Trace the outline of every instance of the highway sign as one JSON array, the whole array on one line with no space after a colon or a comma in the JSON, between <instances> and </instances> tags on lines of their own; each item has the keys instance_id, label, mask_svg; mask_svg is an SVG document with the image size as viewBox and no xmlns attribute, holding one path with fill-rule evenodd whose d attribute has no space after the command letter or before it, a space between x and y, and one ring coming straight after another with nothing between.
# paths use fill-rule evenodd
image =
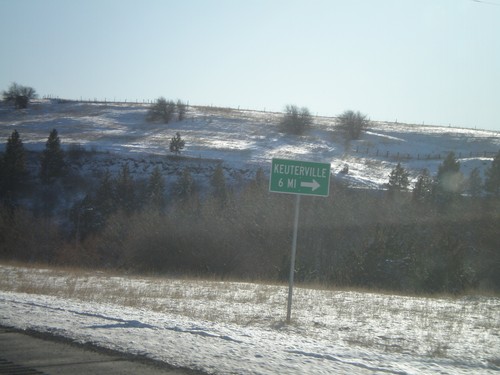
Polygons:
<instances>
[{"instance_id":1,"label":"highway sign","mask_svg":"<svg viewBox=\"0 0 500 375\"><path fill-rule=\"evenodd\" d=\"M306 195L325 196L329 196L330 170L330 164L282 159L272 159L271 175L269 189L272 192Z\"/></svg>"}]
</instances>

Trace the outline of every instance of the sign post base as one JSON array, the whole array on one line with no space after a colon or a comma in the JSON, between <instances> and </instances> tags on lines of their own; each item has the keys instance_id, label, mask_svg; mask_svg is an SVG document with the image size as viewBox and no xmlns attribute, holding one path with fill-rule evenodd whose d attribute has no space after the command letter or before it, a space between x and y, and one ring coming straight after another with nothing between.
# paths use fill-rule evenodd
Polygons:
<instances>
[{"instance_id":1,"label":"sign post base","mask_svg":"<svg viewBox=\"0 0 500 375\"><path fill-rule=\"evenodd\" d=\"M296 252L297 242L297 237L299 216L300 208L300 195L296 195L296 199L293 236L292 245L292 249L290 263L289 288L288 294L287 315L286 322L289 324L291 320L291 313L293 290L294 279L295 265Z\"/></svg>"}]
</instances>

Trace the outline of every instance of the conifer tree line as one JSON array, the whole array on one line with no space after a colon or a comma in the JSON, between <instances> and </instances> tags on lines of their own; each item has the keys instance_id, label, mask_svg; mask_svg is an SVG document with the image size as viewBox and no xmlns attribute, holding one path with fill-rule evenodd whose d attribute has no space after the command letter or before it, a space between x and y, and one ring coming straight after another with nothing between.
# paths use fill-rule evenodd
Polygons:
<instances>
[{"instance_id":1,"label":"conifer tree line","mask_svg":"<svg viewBox=\"0 0 500 375\"><path fill-rule=\"evenodd\" d=\"M70 168L70 151L63 152L58 132L54 129L49 135L44 150L37 155L38 172L28 171L26 151L19 133L15 130L7 140L5 151L0 157L0 259L119 269L137 272L180 273L249 279L286 280L288 275L294 201L290 195L269 193L266 175L262 169L258 170L253 179L236 188L227 184L227 173L222 163L213 167L207 188L194 179L189 169L185 168L173 182L157 166L146 178L137 179L126 162L115 176L108 170L101 170L95 183L87 183ZM422 171L411 189L409 174L400 163L388 175L387 191L350 189L337 180L332 181L332 194L327 198L306 197L302 200L297 249L296 276L298 281L386 289L419 293L447 292L458 293L468 289L500 290L500 235L500 150L485 172L483 182L477 169L465 177L454 154L450 153L433 176L428 170Z\"/></svg>"},{"instance_id":2,"label":"conifer tree line","mask_svg":"<svg viewBox=\"0 0 500 375\"><path fill-rule=\"evenodd\" d=\"M439 203L443 203L454 198L458 198L464 194L476 197L486 194L496 197L500 197L500 152L498 152L494 158L490 167L486 169L484 184L480 174L479 168L472 169L469 176L465 176L460 170L460 163L454 152L450 152L439 167L436 176L432 177L427 169L422 170L418 176L412 192L414 201L433 201ZM408 192L410 184L410 173L398 163L396 167L391 171L387 185L389 192Z\"/></svg>"}]
</instances>

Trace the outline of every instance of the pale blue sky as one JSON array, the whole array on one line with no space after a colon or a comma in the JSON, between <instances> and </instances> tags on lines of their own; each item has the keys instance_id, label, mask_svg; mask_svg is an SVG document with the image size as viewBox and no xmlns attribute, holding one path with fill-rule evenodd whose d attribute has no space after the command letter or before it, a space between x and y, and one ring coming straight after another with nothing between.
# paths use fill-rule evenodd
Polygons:
<instances>
[{"instance_id":1,"label":"pale blue sky","mask_svg":"<svg viewBox=\"0 0 500 375\"><path fill-rule=\"evenodd\" d=\"M40 95L77 99L153 100L160 96L188 101L192 104L226 106L281 111L287 103L308 107L314 115L336 115L347 109L359 110L375 120L461 126L500 130L500 0L477 1L471 0L225 0L127 0L0 0L0 90L6 90L12 81L34 87Z\"/></svg>"}]
</instances>

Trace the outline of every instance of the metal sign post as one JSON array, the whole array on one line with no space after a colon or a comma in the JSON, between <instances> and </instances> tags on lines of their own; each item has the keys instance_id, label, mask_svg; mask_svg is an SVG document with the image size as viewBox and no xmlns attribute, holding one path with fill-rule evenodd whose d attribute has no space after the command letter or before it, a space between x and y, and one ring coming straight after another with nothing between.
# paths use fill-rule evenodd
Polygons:
<instances>
[{"instance_id":1,"label":"metal sign post","mask_svg":"<svg viewBox=\"0 0 500 375\"><path fill-rule=\"evenodd\" d=\"M290 264L289 286L286 323L290 323L291 319L291 314L296 252L298 227L300 207L300 195L328 196L329 192L330 172L330 163L315 163L303 161L296 161L284 159L273 159L272 162L269 189L272 192L293 194L297 195L296 199L291 259Z\"/></svg>"},{"instance_id":2,"label":"metal sign post","mask_svg":"<svg viewBox=\"0 0 500 375\"><path fill-rule=\"evenodd\" d=\"M290 264L289 285L286 322L290 323L291 318L291 314L292 300L294 279L295 265L297 238L298 226L300 206L300 195L297 195L296 198L295 212L294 225L293 237L292 242L292 250Z\"/></svg>"}]
</instances>

